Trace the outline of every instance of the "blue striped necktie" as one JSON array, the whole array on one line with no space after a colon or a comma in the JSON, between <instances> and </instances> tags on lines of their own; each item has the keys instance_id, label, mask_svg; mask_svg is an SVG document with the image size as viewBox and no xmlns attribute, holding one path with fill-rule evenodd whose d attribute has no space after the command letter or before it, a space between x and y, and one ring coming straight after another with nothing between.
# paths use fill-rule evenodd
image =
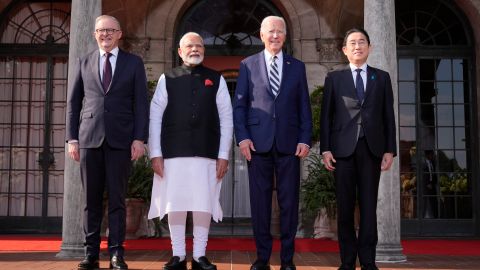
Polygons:
<instances>
[{"instance_id":1,"label":"blue striped necktie","mask_svg":"<svg viewBox=\"0 0 480 270\"><path fill-rule=\"evenodd\" d=\"M275 97L278 95L280 83L280 78L276 61L277 60L277 56L273 56L272 59L270 66L270 72L269 76L270 86L271 90Z\"/></svg>"}]
</instances>

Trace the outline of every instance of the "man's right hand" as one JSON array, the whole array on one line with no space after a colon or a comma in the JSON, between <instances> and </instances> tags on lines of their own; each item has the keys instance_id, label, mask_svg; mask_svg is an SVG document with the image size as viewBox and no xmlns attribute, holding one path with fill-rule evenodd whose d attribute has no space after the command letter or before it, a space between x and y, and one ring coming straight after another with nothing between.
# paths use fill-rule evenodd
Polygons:
<instances>
[{"instance_id":1,"label":"man's right hand","mask_svg":"<svg viewBox=\"0 0 480 270\"><path fill-rule=\"evenodd\" d=\"M159 175L159 176L163 178L164 170L164 161L163 157L156 157L151 160L152 163L152 167L155 173Z\"/></svg>"},{"instance_id":2,"label":"man's right hand","mask_svg":"<svg viewBox=\"0 0 480 270\"><path fill-rule=\"evenodd\" d=\"M252 160L251 159L251 151L256 151L254 147L253 142L249 139L245 139L239 143L239 147L242 154L246 159L248 161Z\"/></svg>"},{"instance_id":3,"label":"man's right hand","mask_svg":"<svg viewBox=\"0 0 480 270\"><path fill-rule=\"evenodd\" d=\"M78 142L71 142L73 143L68 143L68 153L70 158L78 162L80 160L79 151L79 146Z\"/></svg>"},{"instance_id":4,"label":"man's right hand","mask_svg":"<svg viewBox=\"0 0 480 270\"><path fill-rule=\"evenodd\" d=\"M327 170L331 171L335 170L335 166L334 168L333 163L336 163L336 161L333 156L331 152L329 151L325 151L327 152L322 153L323 158L323 162Z\"/></svg>"}]
</instances>

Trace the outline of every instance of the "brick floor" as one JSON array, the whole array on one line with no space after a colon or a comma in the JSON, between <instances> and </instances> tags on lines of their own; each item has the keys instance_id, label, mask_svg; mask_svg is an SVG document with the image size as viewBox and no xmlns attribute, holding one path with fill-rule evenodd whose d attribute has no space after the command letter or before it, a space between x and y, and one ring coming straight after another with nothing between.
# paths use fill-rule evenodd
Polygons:
<instances>
[{"instance_id":1,"label":"brick floor","mask_svg":"<svg viewBox=\"0 0 480 270\"><path fill-rule=\"evenodd\" d=\"M55 257L56 253L48 252L0 252L0 270L42 270L53 269L65 270L76 269L79 259L60 259ZM380 269L411 269L426 270L433 269L437 270L458 269L480 269L480 257L474 256L444 256L422 255L408 255L407 262L391 264L379 263L378 265ZM248 270L251 264L255 259L255 252L233 251L213 251L206 254L217 266L219 270ZM170 258L170 251L127 251L126 258L130 270L141 270L145 269L154 270L160 270L165 262ZM302 252L296 254L294 259L298 270L336 270L339 263L338 253L322 253ZM271 260L272 270L279 270L279 252L274 252ZM102 269L108 269L108 258L106 255L101 258L101 265Z\"/></svg>"}]
</instances>

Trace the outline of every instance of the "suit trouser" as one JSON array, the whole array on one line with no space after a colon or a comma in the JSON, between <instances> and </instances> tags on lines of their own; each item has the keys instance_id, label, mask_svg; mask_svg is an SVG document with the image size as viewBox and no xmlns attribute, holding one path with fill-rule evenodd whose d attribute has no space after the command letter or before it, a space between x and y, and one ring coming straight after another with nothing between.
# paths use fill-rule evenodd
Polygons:
<instances>
[{"instance_id":1,"label":"suit trouser","mask_svg":"<svg viewBox=\"0 0 480 270\"><path fill-rule=\"evenodd\" d=\"M100 247L100 236L101 224L103 216L103 199L104 189L107 188L108 198L108 226L109 230L108 243L108 247L110 255L123 256L124 249L123 244L125 238L126 218L125 198L126 194L128 177L131 169L131 156L130 149L116 149L112 148L104 141L101 147L97 148L92 148L80 149L80 165L82 182L85 198L85 203L83 223L85 238L86 253L89 255L98 256Z\"/></svg>"},{"instance_id":2,"label":"suit trouser","mask_svg":"<svg viewBox=\"0 0 480 270\"><path fill-rule=\"evenodd\" d=\"M299 158L292 154L285 154L279 153L274 147L270 152L260 154L256 153L252 153L252 158L248 165L249 178L250 198L253 230L254 232L258 259L266 263L270 259L273 241L270 231L270 227L272 208L272 196L275 172L277 196L280 212L281 250L280 257L283 264L289 262L293 259L294 251L294 242L297 229L298 219L299 189L300 177Z\"/></svg>"},{"instance_id":3,"label":"suit trouser","mask_svg":"<svg viewBox=\"0 0 480 270\"><path fill-rule=\"evenodd\" d=\"M344 158L339 158L335 157L336 161L334 174L336 182L337 214L338 230L338 237L342 264L351 266L355 265L357 254L361 265L365 265L375 263L376 249L376 245L378 240L376 211L378 190L381 166L381 159L373 155L369 149L366 140L362 138L358 140L356 148L354 152L351 156ZM358 203L360 211L360 225L358 239L354 227L354 215L356 200L358 191Z\"/></svg>"}]
</instances>

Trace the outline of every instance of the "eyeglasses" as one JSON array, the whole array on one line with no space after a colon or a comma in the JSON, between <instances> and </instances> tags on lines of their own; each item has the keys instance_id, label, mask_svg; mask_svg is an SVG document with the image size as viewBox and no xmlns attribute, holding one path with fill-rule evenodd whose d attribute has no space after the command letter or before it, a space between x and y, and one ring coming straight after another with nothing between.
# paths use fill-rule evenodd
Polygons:
<instances>
[{"instance_id":1,"label":"eyeglasses","mask_svg":"<svg viewBox=\"0 0 480 270\"><path fill-rule=\"evenodd\" d=\"M360 41L354 42L356 41L348 42L347 44L348 46L353 48L357 46L358 45L360 47L364 47L368 45L368 42L366 41L360 40L362 41Z\"/></svg>"},{"instance_id":2,"label":"eyeglasses","mask_svg":"<svg viewBox=\"0 0 480 270\"><path fill-rule=\"evenodd\" d=\"M98 34L105 34L105 33L109 35L110 35L118 31L122 31L120 30L109 28L105 28L107 29L97 29L94 31Z\"/></svg>"}]
</instances>

